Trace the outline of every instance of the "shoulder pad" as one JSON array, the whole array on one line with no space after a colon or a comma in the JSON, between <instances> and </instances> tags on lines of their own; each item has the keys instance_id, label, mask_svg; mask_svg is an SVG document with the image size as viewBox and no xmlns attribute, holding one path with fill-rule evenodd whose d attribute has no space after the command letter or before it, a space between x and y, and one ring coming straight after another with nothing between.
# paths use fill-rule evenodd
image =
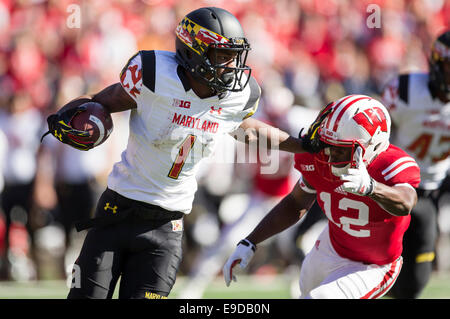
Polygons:
<instances>
[{"instance_id":1,"label":"shoulder pad","mask_svg":"<svg viewBox=\"0 0 450 319\"><path fill-rule=\"evenodd\" d=\"M405 75L400 75L399 78L398 90L400 99L402 100L407 104L408 104L409 96L409 74L403 74Z\"/></svg>"},{"instance_id":2,"label":"shoulder pad","mask_svg":"<svg viewBox=\"0 0 450 319\"><path fill-rule=\"evenodd\" d=\"M155 92L155 71L156 69L155 64L156 62L155 51L151 50L143 50L138 52L141 54L143 73L143 84L149 89L153 92Z\"/></svg>"},{"instance_id":3,"label":"shoulder pad","mask_svg":"<svg viewBox=\"0 0 450 319\"><path fill-rule=\"evenodd\" d=\"M256 80L252 77L250 77L249 84L248 83L250 91L249 99L244 107L243 111L244 110L246 110L252 108L254 105L259 99L261 95L261 89L259 85Z\"/></svg>"}]
</instances>

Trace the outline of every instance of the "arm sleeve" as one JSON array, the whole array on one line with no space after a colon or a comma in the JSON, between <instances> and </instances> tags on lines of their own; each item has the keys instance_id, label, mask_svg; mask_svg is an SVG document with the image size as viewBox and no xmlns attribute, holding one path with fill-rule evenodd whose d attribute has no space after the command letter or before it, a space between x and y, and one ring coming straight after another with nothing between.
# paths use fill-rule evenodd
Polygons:
<instances>
[{"instance_id":1,"label":"arm sleeve","mask_svg":"<svg viewBox=\"0 0 450 319\"><path fill-rule=\"evenodd\" d=\"M381 175L382 177L381 182L389 186L393 186L407 183L413 187L413 188L417 188L419 185L421 180L420 173L420 169L414 158L408 156L404 156L396 159L388 166L381 171Z\"/></svg>"},{"instance_id":2,"label":"arm sleeve","mask_svg":"<svg viewBox=\"0 0 450 319\"><path fill-rule=\"evenodd\" d=\"M143 75L142 68L143 68L142 63L141 56L138 52L128 60L127 64L125 65L120 74L120 82L122 86L129 95L137 102L140 95L143 83L142 78L142 73Z\"/></svg>"},{"instance_id":3,"label":"arm sleeve","mask_svg":"<svg viewBox=\"0 0 450 319\"><path fill-rule=\"evenodd\" d=\"M256 80L252 77L251 77L248 84L250 91L249 97L242 109L234 114L233 119L234 125L231 131L238 129L242 122L247 119L254 115L257 110L261 94L261 89L258 84Z\"/></svg>"},{"instance_id":4,"label":"arm sleeve","mask_svg":"<svg viewBox=\"0 0 450 319\"><path fill-rule=\"evenodd\" d=\"M315 194L317 193L315 189L310 187L305 183L303 175L301 175L298 182L301 189L307 193L311 194Z\"/></svg>"},{"instance_id":5,"label":"arm sleeve","mask_svg":"<svg viewBox=\"0 0 450 319\"><path fill-rule=\"evenodd\" d=\"M298 182L301 189L306 192L312 194L316 194L316 190L311 181L314 181L316 178L311 174L315 172L316 169L313 163L313 158L311 154L307 153L298 153L294 155L294 168L298 170L302 174Z\"/></svg>"}]
</instances>

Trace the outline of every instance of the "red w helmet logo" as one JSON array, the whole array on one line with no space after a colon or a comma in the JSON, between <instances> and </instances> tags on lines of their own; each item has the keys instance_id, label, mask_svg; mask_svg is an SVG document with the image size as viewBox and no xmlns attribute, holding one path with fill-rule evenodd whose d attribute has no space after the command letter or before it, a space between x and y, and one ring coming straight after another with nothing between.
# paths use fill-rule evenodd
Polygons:
<instances>
[{"instance_id":1,"label":"red w helmet logo","mask_svg":"<svg viewBox=\"0 0 450 319\"><path fill-rule=\"evenodd\" d=\"M360 113L357 114L352 118L360 125L372 136L373 136L379 126L382 132L388 132L387 122L386 117L383 111L378 107L372 107L374 108L367 109Z\"/></svg>"}]
</instances>

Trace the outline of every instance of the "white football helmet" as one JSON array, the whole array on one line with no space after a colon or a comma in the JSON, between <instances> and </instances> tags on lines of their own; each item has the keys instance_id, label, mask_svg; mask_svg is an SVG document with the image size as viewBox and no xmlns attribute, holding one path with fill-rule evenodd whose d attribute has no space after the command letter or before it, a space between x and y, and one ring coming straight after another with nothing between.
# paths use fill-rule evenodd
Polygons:
<instances>
[{"instance_id":1,"label":"white football helmet","mask_svg":"<svg viewBox=\"0 0 450 319\"><path fill-rule=\"evenodd\" d=\"M348 95L332 103L332 110L323 121L317 132L321 141L329 145L347 147L352 147L352 153L350 162L331 163L329 160L329 148L325 148L321 157L324 160L329 164L334 175L339 175L349 167L355 167L354 151L359 145L362 149L363 160L366 165L370 164L376 156L388 148L391 126L391 120L388 112L382 103L368 96L362 95ZM341 168L335 167L338 163ZM342 168L343 163L348 164Z\"/></svg>"}]
</instances>

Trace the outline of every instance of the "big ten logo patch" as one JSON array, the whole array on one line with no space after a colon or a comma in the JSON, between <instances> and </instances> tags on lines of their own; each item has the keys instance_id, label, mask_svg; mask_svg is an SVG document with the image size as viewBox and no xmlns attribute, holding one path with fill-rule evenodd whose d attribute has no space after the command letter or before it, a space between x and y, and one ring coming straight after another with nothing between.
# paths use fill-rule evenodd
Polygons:
<instances>
[{"instance_id":1,"label":"big ten logo patch","mask_svg":"<svg viewBox=\"0 0 450 319\"><path fill-rule=\"evenodd\" d=\"M105 212L106 211L110 210L109 211L113 213L111 214L115 214L117 213L117 209L118 209L117 205L113 205L113 207L108 201L104 207Z\"/></svg>"},{"instance_id":2,"label":"big ten logo patch","mask_svg":"<svg viewBox=\"0 0 450 319\"><path fill-rule=\"evenodd\" d=\"M173 99L173 104L171 104L175 107L178 107L188 109L190 109L191 103L190 101L186 101L177 99Z\"/></svg>"},{"instance_id":3,"label":"big ten logo patch","mask_svg":"<svg viewBox=\"0 0 450 319\"><path fill-rule=\"evenodd\" d=\"M172 231L182 231L183 229L183 220L181 219L177 220L173 220L171 221L172 225Z\"/></svg>"},{"instance_id":4,"label":"big ten logo patch","mask_svg":"<svg viewBox=\"0 0 450 319\"><path fill-rule=\"evenodd\" d=\"M315 171L315 168L313 164L311 165L309 165L301 164L301 169L304 171L309 171L307 172Z\"/></svg>"}]
</instances>

